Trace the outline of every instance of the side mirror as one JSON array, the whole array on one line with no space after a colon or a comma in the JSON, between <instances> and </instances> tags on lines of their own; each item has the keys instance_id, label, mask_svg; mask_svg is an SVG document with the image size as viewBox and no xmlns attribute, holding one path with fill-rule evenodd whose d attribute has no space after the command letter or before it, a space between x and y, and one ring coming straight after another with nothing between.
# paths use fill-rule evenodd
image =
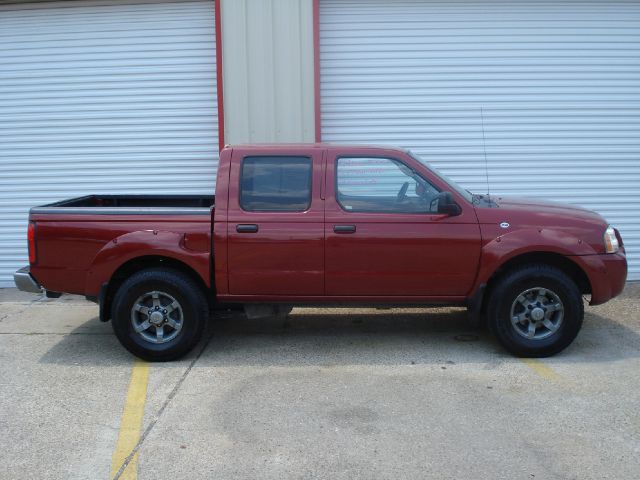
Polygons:
<instances>
[{"instance_id":1,"label":"side mirror","mask_svg":"<svg viewBox=\"0 0 640 480\"><path fill-rule=\"evenodd\" d=\"M454 216L461 215L462 211L460 206L454 202L451 192L444 191L446 192L440 192L437 197L438 201L437 213L441 214L445 214L450 216Z\"/></svg>"}]
</instances>

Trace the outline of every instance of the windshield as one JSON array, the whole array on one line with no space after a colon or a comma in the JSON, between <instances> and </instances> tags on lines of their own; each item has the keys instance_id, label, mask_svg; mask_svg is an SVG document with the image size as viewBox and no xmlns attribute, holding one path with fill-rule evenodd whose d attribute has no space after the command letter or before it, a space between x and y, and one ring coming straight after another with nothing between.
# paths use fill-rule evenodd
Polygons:
<instances>
[{"instance_id":1,"label":"windshield","mask_svg":"<svg viewBox=\"0 0 640 480\"><path fill-rule=\"evenodd\" d=\"M473 197L472 193L462 187L454 181L445 175L440 172L435 168L431 165L423 160L417 155L409 150L408 154L416 160L430 168L428 169L454 190L468 201L473 203Z\"/></svg>"}]
</instances>

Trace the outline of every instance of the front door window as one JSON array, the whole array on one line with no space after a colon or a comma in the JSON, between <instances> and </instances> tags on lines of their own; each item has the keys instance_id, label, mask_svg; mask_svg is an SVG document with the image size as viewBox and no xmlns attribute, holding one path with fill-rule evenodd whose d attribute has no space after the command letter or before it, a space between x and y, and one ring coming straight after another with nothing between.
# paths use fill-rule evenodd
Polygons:
<instances>
[{"instance_id":1,"label":"front door window","mask_svg":"<svg viewBox=\"0 0 640 480\"><path fill-rule=\"evenodd\" d=\"M337 159L337 201L346 212L389 213L415 213L432 214L437 212L437 200L439 191L432 185L413 170L397 160L386 158L349 157Z\"/></svg>"}]
</instances>

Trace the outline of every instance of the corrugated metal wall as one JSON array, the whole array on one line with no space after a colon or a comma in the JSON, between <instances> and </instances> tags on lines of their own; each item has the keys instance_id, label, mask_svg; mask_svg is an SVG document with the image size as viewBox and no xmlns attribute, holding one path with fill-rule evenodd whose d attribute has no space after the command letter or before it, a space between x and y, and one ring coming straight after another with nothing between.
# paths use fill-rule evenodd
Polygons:
<instances>
[{"instance_id":1,"label":"corrugated metal wall","mask_svg":"<svg viewBox=\"0 0 640 480\"><path fill-rule=\"evenodd\" d=\"M314 85L312 0L222 0L221 4L225 123L225 143L266 142L314 142Z\"/></svg>"},{"instance_id":2,"label":"corrugated metal wall","mask_svg":"<svg viewBox=\"0 0 640 480\"><path fill-rule=\"evenodd\" d=\"M29 207L69 197L93 193L213 193L218 155L214 11L213 1L157 2L135 0L4 4L0 8L0 286L11 286L13 270L27 263L26 242L26 222Z\"/></svg>"},{"instance_id":3,"label":"corrugated metal wall","mask_svg":"<svg viewBox=\"0 0 640 480\"><path fill-rule=\"evenodd\" d=\"M491 192L496 194L538 196L581 205L596 210L621 229L630 256L630 279L640 279L640 3L629 1L446 1L320 0L322 141L384 143L408 147L474 192L486 192L480 108L483 107Z\"/></svg>"}]
</instances>

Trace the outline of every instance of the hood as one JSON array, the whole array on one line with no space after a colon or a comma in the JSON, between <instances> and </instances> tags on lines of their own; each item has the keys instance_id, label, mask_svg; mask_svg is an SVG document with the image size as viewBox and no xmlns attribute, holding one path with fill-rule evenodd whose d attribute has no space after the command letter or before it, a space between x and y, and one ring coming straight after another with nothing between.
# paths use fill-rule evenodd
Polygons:
<instances>
[{"instance_id":1,"label":"hood","mask_svg":"<svg viewBox=\"0 0 640 480\"><path fill-rule=\"evenodd\" d=\"M492 197L490 202L482 202L476 206L476 212L479 222L493 231L492 225L497 235L520 229L550 229L584 241L591 245L597 251L602 249L604 231L607 226L606 220L599 214L590 210L576 206L546 201L538 199L499 197ZM501 224L509 224L508 227L501 227Z\"/></svg>"},{"instance_id":2,"label":"hood","mask_svg":"<svg viewBox=\"0 0 640 480\"><path fill-rule=\"evenodd\" d=\"M516 215L523 215L527 216L532 215L538 219L547 218L553 225L557 219L563 221L568 219L578 221L593 222L606 225L606 221L602 216L595 212L579 206L547 201L535 198L503 197L492 198L494 204L493 209L497 208L503 212L510 212Z\"/></svg>"}]
</instances>

